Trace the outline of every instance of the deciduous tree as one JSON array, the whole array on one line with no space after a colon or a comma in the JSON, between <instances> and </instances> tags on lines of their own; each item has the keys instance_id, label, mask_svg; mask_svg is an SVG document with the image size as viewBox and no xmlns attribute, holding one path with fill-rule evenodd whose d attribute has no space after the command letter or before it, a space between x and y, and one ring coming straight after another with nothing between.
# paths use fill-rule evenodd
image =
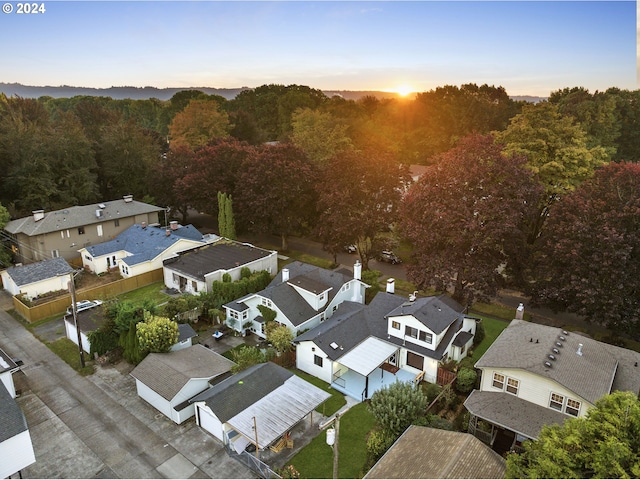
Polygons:
<instances>
[{"instance_id":1,"label":"deciduous tree","mask_svg":"<svg viewBox=\"0 0 640 480\"><path fill-rule=\"evenodd\" d=\"M486 298L494 294L500 282L499 267L513 270L517 255L522 253L526 235L524 222L532 205L536 204L539 188L531 173L525 166L526 159L522 156L505 157L500 145L494 143L492 137L475 135L461 140L458 146L439 156L434 163L410 189L404 200L400 218L400 231L414 244L413 263L407 267L408 277L420 288L434 287L441 291L450 291L463 305L475 298Z\"/></svg>"},{"instance_id":2,"label":"deciduous tree","mask_svg":"<svg viewBox=\"0 0 640 480\"><path fill-rule=\"evenodd\" d=\"M368 263L373 253L374 240L378 234L388 231L396 219L396 213L405 187L410 181L407 167L399 163L393 155L378 150L356 151L342 151L331 159L324 169L317 187L319 216L317 224L318 233L324 244L331 250L341 249L344 245L355 243L364 269L368 269Z\"/></svg>"},{"instance_id":3,"label":"deciduous tree","mask_svg":"<svg viewBox=\"0 0 640 480\"><path fill-rule=\"evenodd\" d=\"M319 165L323 165L339 151L351 148L352 143L347 133L348 125L340 122L329 113L307 108L295 110L292 119L292 142L303 150L312 161Z\"/></svg>"},{"instance_id":4,"label":"deciduous tree","mask_svg":"<svg viewBox=\"0 0 640 480\"><path fill-rule=\"evenodd\" d=\"M381 389L376 391L371 398L368 408L371 413L375 418L382 431L386 432L396 438L410 425L425 414L427 403L422 389L409 382L404 382L396 381L396 382Z\"/></svg>"},{"instance_id":5,"label":"deciduous tree","mask_svg":"<svg viewBox=\"0 0 640 480\"><path fill-rule=\"evenodd\" d=\"M629 392L615 392L600 399L587 413L585 417L567 419L562 425L544 426L536 441L525 441L523 454L511 453L507 455L506 478L640 478L640 402L636 394Z\"/></svg>"},{"instance_id":6,"label":"deciduous tree","mask_svg":"<svg viewBox=\"0 0 640 480\"><path fill-rule=\"evenodd\" d=\"M221 110L217 102L207 99L194 99L180 112L176 114L169 126L169 134L172 145L186 145L193 149L203 146L213 139L227 137L229 129L229 121L227 113Z\"/></svg>"},{"instance_id":7,"label":"deciduous tree","mask_svg":"<svg viewBox=\"0 0 640 480\"><path fill-rule=\"evenodd\" d=\"M176 322L165 317L154 316L146 313L144 321L137 323L136 328L137 337L142 350L152 353L166 353L177 341L179 336L178 325Z\"/></svg>"},{"instance_id":8,"label":"deciduous tree","mask_svg":"<svg viewBox=\"0 0 640 480\"><path fill-rule=\"evenodd\" d=\"M596 171L594 176L560 201L551 213L546 230L537 248L536 279L531 292L535 300L577 313L594 322L631 333L636 336L640 322L640 229L640 165L633 163L612 163Z\"/></svg>"},{"instance_id":9,"label":"deciduous tree","mask_svg":"<svg viewBox=\"0 0 640 480\"><path fill-rule=\"evenodd\" d=\"M314 188L317 175L315 167L301 150L292 144L283 143L274 145L266 145L247 157L242 166L238 181L242 188L237 188L234 196L237 215L243 226L253 232L277 233L281 236L283 250L288 250L288 236L298 232L314 218L316 196Z\"/></svg>"}]
</instances>

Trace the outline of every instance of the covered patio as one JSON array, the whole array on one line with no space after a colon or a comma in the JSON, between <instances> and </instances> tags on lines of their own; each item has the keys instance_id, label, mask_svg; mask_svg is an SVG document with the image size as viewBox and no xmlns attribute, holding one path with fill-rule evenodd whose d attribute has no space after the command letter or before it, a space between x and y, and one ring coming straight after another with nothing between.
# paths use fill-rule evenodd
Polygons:
<instances>
[{"instance_id":1,"label":"covered patio","mask_svg":"<svg viewBox=\"0 0 640 480\"><path fill-rule=\"evenodd\" d=\"M370 398L376 391L397 381L412 382L416 380L415 373L404 370L396 366L399 351L398 347L373 337L369 337L334 363L334 368L331 386L337 390L357 400L362 401Z\"/></svg>"}]
</instances>

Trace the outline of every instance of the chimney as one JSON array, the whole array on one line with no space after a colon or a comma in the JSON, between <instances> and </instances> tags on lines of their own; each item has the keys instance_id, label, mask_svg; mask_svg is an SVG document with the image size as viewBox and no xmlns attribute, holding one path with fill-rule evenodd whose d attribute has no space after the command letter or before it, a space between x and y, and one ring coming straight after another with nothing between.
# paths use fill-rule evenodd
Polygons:
<instances>
[{"instance_id":1,"label":"chimney","mask_svg":"<svg viewBox=\"0 0 640 480\"><path fill-rule=\"evenodd\" d=\"M523 303L520 303L516 310L516 314L515 319L518 320L523 320L524 318L524 307Z\"/></svg>"},{"instance_id":2,"label":"chimney","mask_svg":"<svg viewBox=\"0 0 640 480\"><path fill-rule=\"evenodd\" d=\"M148 224L144 221L142 221L141 224L142 229L146 229L147 225Z\"/></svg>"},{"instance_id":3,"label":"chimney","mask_svg":"<svg viewBox=\"0 0 640 480\"><path fill-rule=\"evenodd\" d=\"M44 210L35 210L33 211L32 212L34 221L36 222L43 219L44 217Z\"/></svg>"},{"instance_id":4,"label":"chimney","mask_svg":"<svg viewBox=\"0 0 640 480\"><path fill-rule=\"evenodd\" d=\"M581 343L579 343L577 352L576 353L577 355L582 356L583 354L582 350L583 346L583 344Z\"/></svg>"},{"instance_id":5,"label":"chimney","mask_svg":"<svg viewBox=\"0 0 640 480\"><path fill-rule=\"evenodd\" d=\"M283 268L282 271L282 281L285 282L289 281L289 269L287 268Z\"/></svg>"},{"instance_id":6,"label":"chimney","mask_svg":"<svg viewBox=\"0 0 640 480\"><path fill-rule=\"evenodd\" d=\"M395 282L394 278L390 278L387 280L386 291L387 293L394 294L395 290Z\"/></svg>"},{"instance_id":7,"label":"chimney","mask_svg":"<svg viewBox=\"0 0 640 480\"><path fill-rule=\"evenodd\" d=\"M124 203L131 203L133 200L133 195L127 195L123 196Z\"/></svg>"},{"instance_id":8,"label":"chimney","mask_svg":"<svg viewBox=\"0 0 640 480\"><path fill-rule=\"evenodd\" d=\"M170 236L171 235L171 231L170 229L166 229L166 236Z\"/></svg>"},{"instance_id":9,"label":"chimney","mask_svg":"<svg viewBox=\"0 0 640 480\"><path fill-rule=\"evenodd\" d=\"M362 265L360 261L358 260L357 260L354 265L354 271L353 269L354 275L354 279L359 280L361 280L362 269Z\"/></svg>"},{"instance_id":10,"label":"chimney","mask_svg":"<svg viewBox=\"0 0 640 480\"><path fill-rule=\"evenodd\" d=\"M173 230L177 230L178 228L178 221L174 221L176 220L170 222L170 229Z\"/></svg>"}]
</instances>

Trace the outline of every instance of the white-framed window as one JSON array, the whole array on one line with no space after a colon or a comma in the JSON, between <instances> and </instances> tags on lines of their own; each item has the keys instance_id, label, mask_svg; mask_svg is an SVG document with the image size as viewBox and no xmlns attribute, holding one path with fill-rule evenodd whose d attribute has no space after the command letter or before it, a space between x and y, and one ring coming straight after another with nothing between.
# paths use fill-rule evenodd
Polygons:
<instances>
[{"instance_id":1,"label":"white-framed window","mask_svg":"<svg viewBox=\"0 0 640 480\"><path fill-rule=\"evenodd\" d=\"M515 378L508 377L507 379L507 383L506 390L507 392L512 394L517 395L519 387L519 380L513 379Z\"/></svg>"},{"instance_id":2,"label":"white-framed window","mask_svg":"<svg viewBox=\"0 0 640 480\"><path fill-rule=\"evenodd\" d=\"M101 224L99 225L97 225L97 235L100 237L104 236L103 235L103 228Z\"/></svg>"},{"instance_id":3,"label":"white-framed window","mask_svg":"<svg viewBox=\"0 0 640 480\"><path fill-rule=\"evenodd\" d=\"M60 256L59 251L59 250L55 249L57 250L52 250L52 255L51 253L52 258L58 258Z\"/></svg>"},{"instance_id":4,"label":"white-framed window","mask_svg":"<svg viewBox=\"0 0 640 480\"><path fill-rule=\"evenodd\" d=\"M409 326L405 326L405 335L416 339L418 338L418 330L415 328Z\"/></svg>"},{"instance_id":5,"label":"white-framed window","mask_svg":"<svg viewBox=\"0 0 640 480\"><path fill-rule=\"evenodd\" d=\"M581 404L579 401L571 399L567 399L567 403L565 409L565 413L572 416L577 417L579 413Z\"/></svg>"},{"instance_id":6,"label":"white-framed window","mask_svg":"<svg viewBox=\"0 0 640 480\"><path fill-rule=\"evenodd\" d=\"M493 373L493 387L503 390L504 388L505 380L505 376L501 374L497 373Z\"/></svg>"},{"instance_id":7,"label":"white-framed window","mask_svg":"<svg viewBox=\"0 0 640 480\"><path fill-rule=\"evenodd\" d=\"M397 321L392 321L391 326L393 329L400 330L401 327L399 322Z\"/></svg>"},{"instance_id":8,"label":"white-framed window","mask_svg":"<svg viewBox=\"0 0 640 480\"><path fill-rule=\"evenodd\" d=\"M564 403L564 396L561 395L556 393L551 393L550 401L549 403L549 407L553 409L558 411L562 411Z\"/></svg>"},{"instance_id":9,"label":"white-framed window","mask_svg":"<svg viewBox=\"0 0 640 480\"><path fill-rule=\"evenodd\" d=\"M432 334L424 331L420 331L419 334L419 340L423 341L426 343L432 343Z\"/></svg>"},{"instance_id":10,"label":"white-framed window","mask_svg":"<svg viewBox=\"0 0 640 480\"><path fill-rule=\"evenodd\" d=\"M261 301L262 305L266 306L270 308L272 307L272 303L270 299L264 298L262 298Z\"/></svg>"}]
</instances>

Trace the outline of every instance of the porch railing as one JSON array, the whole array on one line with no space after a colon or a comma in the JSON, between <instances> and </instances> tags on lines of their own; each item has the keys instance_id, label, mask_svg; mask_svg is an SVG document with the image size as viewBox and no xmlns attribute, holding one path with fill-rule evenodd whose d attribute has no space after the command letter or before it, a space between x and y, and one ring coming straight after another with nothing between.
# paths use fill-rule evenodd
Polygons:
<instances>
[{"instance_id":1,"label":"porch railing","mask_svg":"<svg viewBox=\"0 0 640 480\"><path fill-rule=\"evenodd\" d=\"M334 373L332 377L332 383L334 383L339 386L343 388L346 388L346 382L341 376L341 372L339 371L335 373Z\"/></svg>"}]
</instances>

